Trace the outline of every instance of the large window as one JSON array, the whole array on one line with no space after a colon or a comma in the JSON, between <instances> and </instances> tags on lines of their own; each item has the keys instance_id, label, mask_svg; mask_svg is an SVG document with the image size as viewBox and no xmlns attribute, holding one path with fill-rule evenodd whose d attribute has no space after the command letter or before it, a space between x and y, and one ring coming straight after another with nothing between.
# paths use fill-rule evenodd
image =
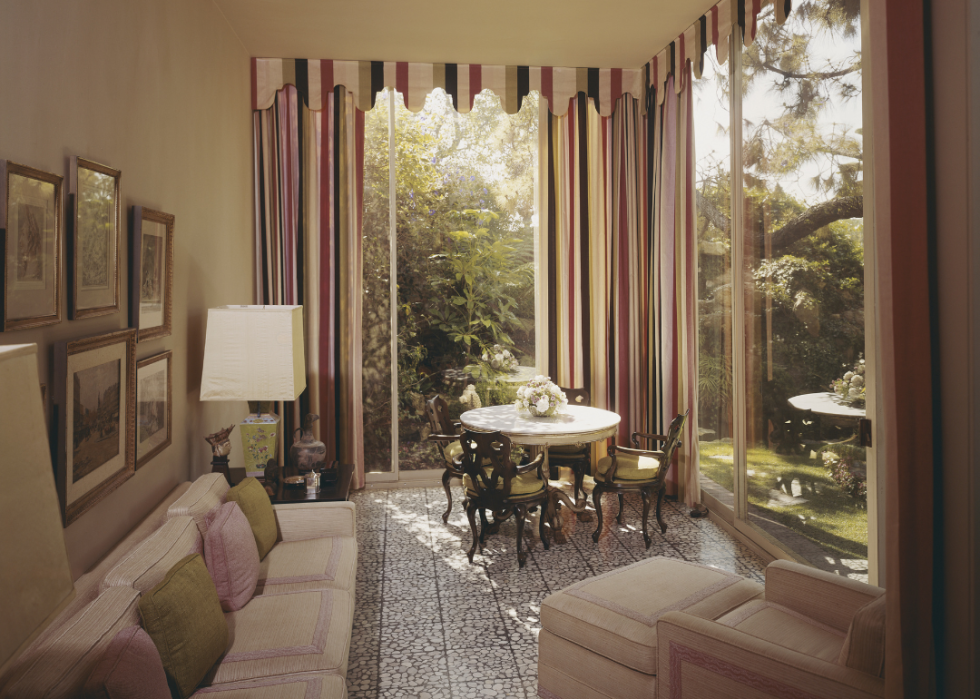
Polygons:
<instances>
[{"instance_id":1,"label":"large window","mask_svg":"<svg viewBox=\"0 0 980 699\"><path fill-rule=\"evenodd\" d=\"M535 92L525 98L519 114L504 114L497 96L487 90L477 96L472 112L459 115L446 92L437 89L428 96L424 109L416 114L405 109L401 94L389 90L379 94L375 107L366 117L365 149L363 342L365 459L368 472L394 474L440 467L437 447L425 440L429 430L423 402L437 393L446 398L453 418L466 408L460 396L475 392L483 405L512 402L517 380L533 372L535 353L534 292L535 189L538 146L538 98ZM526 369L510 371L494 356L505 352Z\"/></svg>"},{"instance_id":2,"label":"large window","mask_svg":"<svg viewBox=\"0 0 980 699\"><path fill-rule=\"evenodd\" d=\"M720 67L706 57L705 77L696 87L699 228L700 436L705 492L732 509L735 521L765 546L790 551L819 567L864 579L868 573L868 451L859 444L858 435L873 383L865 345L866 324L863 136L860 1L812 0L800 3L783 26L776 23L772 6L760 14L757 39L749 48L735 40L730 63ZM732 143L739 157L731 159Z\"/></svg>"}]
</instances>

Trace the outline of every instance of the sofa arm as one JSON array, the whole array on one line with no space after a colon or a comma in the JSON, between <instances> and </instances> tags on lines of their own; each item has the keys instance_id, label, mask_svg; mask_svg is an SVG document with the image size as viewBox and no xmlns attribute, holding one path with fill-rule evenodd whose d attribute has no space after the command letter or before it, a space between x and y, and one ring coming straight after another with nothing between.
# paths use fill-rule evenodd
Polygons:
<instances>
[{"instance_id":1,"label":"sofa arm","mask_svg":"<svg viewBox=\"0 0 980 699\"><path fill-rule=\"evenodd\" d=\"M784 606L816 621L846 632L856 611L861 607L884 593L884 589L827 572L818 570L803 564L777 559L766 568L765 597L767 601Z\"/></svg>"},{"instance_id":2,"label":"sofa arm","mask_svg":"<svg viewBox=\"0 0 980 699\"><path fill-rule=\"evenodd\" d=\"M718 623L681 612L669 612L661 617L657 624L658 652L657 696L672 698L718 696L824 697L836 699L867 699L884 696L884 680L866 673L797 652Z\"/></svg>"},{"instance_id":3,"label":"sofa arm","mask_svg":"<svg viewBox=\"0 0 980 699\"><path fill-rule=\"evenodd\" d=\"M352 502L311 502L309 503L281 504L273 505L281 541L295 541L326 537L340 536L355 537L356 509Z\"/></svg>"}]
</instances>

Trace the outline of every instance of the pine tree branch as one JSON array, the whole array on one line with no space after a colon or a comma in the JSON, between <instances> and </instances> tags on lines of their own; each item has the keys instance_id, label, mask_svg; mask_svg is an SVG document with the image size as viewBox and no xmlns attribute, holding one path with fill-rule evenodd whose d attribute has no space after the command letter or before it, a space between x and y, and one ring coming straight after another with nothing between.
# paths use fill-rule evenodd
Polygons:
<instances>
[{"instance_id":1,"label":"pine tree branch","mask_svg":"<svg viewBox=\"0 0 980 699\"><path fill-rule=\"evenodd\" d=\"M696 202L697 210L704 215L707 220L719 230L728 235L730 228L730 222L729 217L719 209L704 196L701 191L696 191Z\"/></svg>"},{"instance_id":2,"label":"pine tree branch","mask_svg":"<svg viewBox=\"0 0 980 699\"><path fill-rule=\"evenodd\" d=\"M797 73L783 70L778 68L767 61L759 63L760 67L770 72L775 73L789 79L814 80L823 80L841 77L860 70L861 66L860 61L846 68L835 71L825 72Z\"/></svg>"},{"instance_id":3,"label":"pine tree branch","mask_svg":"<svg viewBox=\"0 0 980 699\"><path fill-rule=\"evenodd\" d=\"M782 253L787 247L835 221L863 217L863 196L846 196L833 199L814 206L790 221L771 235L771 247L773 256ZM755 237L755 246L758 252L764 250L765 237L760 231Z\"/></svg>"}]
</instances>

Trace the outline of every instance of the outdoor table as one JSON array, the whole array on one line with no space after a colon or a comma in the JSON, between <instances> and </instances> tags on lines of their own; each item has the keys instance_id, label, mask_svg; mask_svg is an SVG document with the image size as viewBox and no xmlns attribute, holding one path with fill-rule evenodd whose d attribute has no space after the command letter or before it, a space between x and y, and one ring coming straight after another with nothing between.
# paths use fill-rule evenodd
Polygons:
<instances>
[{"instance_id":1,"label":"outdoor table","mask_svg":"<svg viewBox=\"0 0 980 699\"><path fill-rule=\"evenodd\" d=\"M866 417L866 410L864 406L858 406L844 401L833 392L819 392L795 396L788 399L788 404L797 411L811 414L819 419L820 423L843 428L851 427L856 428L860 420ZM831 444L834 442L820 442L824 444Z\"/></svg>"}]
</instances>

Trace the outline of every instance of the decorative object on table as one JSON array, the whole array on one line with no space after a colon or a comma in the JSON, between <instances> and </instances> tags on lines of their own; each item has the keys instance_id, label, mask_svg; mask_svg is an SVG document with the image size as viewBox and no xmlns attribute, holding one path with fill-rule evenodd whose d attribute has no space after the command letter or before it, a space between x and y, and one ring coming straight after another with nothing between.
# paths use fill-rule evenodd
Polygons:
<instances>
[{"instance_id":1,"label":"decorative object on table","mask_svg":"<svg viewBox=\"0 0 980 699\"><path fill-rule=\"evenodd\" d=\"M597 544L603 527L603 517L600 498L605 491L618 493L620 510L616 520L622 525L624 492L640 492L643 501L642 520L642 532L646 548L650 548L651 542L647 527L651 496L656 493L656 518L663 535L668 527L661 517L661 506L665 491L666 476L675 451L682 446L680 437L689 414L690 410L681 415L677 415L670 425L667 435L661 435L633 432L631 437L634 447L630 448L612 445L608 449L608 456L600 459L596 467L595 484L592 495L597 517L597 526L592 538ZM639 448L639 438L662 443L661 450Z\"/></svg>"},{"instance_id":2,"label":"decorative object on table","mask_svg":"<svg viewBox=\"0 0 980 699\"><path fill-rule=\"evenodd\" d=\"M293 487L298 487L302 486L305 487L305 476L295 475L297 476L287 476L283 479L286 486Z\"/></svg>"},{"instance_id":3,"label":"decorative object on table","mask_svg":"<svg viewBox=\"0 0 980 699\"><path fill-rule=\"evenodd\" d=\"M201 400L248 400L251 412L240 425L247 476L261 476L268 458L278 458L279 416L271 412L273 401L294 401L306 388L302 306L223 306L209 310L201 386Z\"/></svg>"},{"instance_id":4,"label":"decorative object on table","mask_svg":"<svg viewBox=\"0 0 980 699\"><path fill-rule=\"evenodd\" d=\"M311 470L304 475L307 493L314 494L318 492L320 487L319 480L319 474L315 471Z\"/></svg>"},{"instance_id":5,"label":"decorative object on table","mask_svg":"<svg viewBox=\"0 0 980 699\"><path fill-rule=\"evenodd\" d=\"M517 390L517 398L515 405L519 411L530 413L533 417L551 417L559 413L563 412L568 402L566 396L557 385L550 381L550 377L539 375Z\"/></svg>"},{"instance_id":6,"label":"decorative object on table","mask_svg":"<svg viewBox=\"0 0 980 699\"><path fill-rule=\"evenodd\" d=\"M482 407L482 403L474 384L468 384L464 390L459 399L460 404L463 405L465 410L476 409Z\"/></svg>"},{"instance_id":7,"label":"decorative object on table","mask_svg":"<svg viewBox=\"0 0 980 699\"><path fill-rule=\"evenodd\" d=\"M446 494L448 506L442 517L444 522L447 522L452 509L452 494L449 481L454 478L461 479L464 474L458 470L454 462L454 457L461 453L459 438L461 426L459 422L454 422L450 419L447 402L441 396L437 395L426 402L426 414L429 421L430 431L427 441L436 443L444 462L444 471L442 477L442 483ZM479 408L479 398L474 394Z\"/></svg>"},{"instance_id":8,"label":"decorative object on table","mask_svg":"<svg viewBox=\"0 0 980 699\"><path fill-rule=\"evenodd\" d=\"M136 461L135 468L138 470L171 444L172 431L172 353L169 350L137 362L136 417L135 435L136 443Z\"/></svg>"},{"instance_id":9,"label":"decorative object on table","mask_svg":"<svg viewBox=\"0 0 980 699\"><path fill-rule=\"evenodd\" d=\"M135 205L132 209L132 233L130 249L130 289L129 300L130 326L138 331L138 342L171 335L172 318L173 270L174 250L173 244L175 216Z\"/></svg>"},{"instance_id":10,"label":"decorative object on table","mask_svg":"<svg viewBox=\"0 0 980 699\"><path fill-rule=\"evenodd\" d=\"M71 160L69 186L70 207L74 214L69 219L71 232L68 238L69 248L69 319L77 319L116 313L119 309L120 171L73 155Z\"/></svg>"},{"instance_id":11,"label":"decorative object on table","mask_svg":"<svg viewBox=\"0 0 980 699\"><path fill-rule=\"evenodd\" d=\"M3 254L3 263L0 272L0 289L2 296L0 307L0 332L39 327L61 322L62 232L62 177L8 161L0 160L0 250Z\"/></svg>"},{"instance_id":12,"label":"decorative object on table","mask_svg":"<svg viewBox=\"0 0 980 699\"><path fill-rule=\"evenodd\" d=\"M205 436L205 440L211 445L212 451L212 473L222 473L225 477L230 486L231 480L229 468L229 455L231 451L230 434L236 425L232 424L227 428L218 431L209 435Z\"/></svg>"},{"instance_id":13,"label":"decorative object on table","mask_svg":"<svg viewBox=\"0 0 980 699\"><path fill-rule=\"evenodd\" d=\"M837 379L831 383L830 388L842 401L854 404L864 404L866 395L865 376L865 360L862 358L854 365L852 369L844 374L842 379Z\"/></svg>"},{"instance_id":14,"label":"decorative object on table","mask_svg":"<svg viewBox=\"0 0 980 699\"><path fill-rule=\"evenodd\" d=\"M328 465L323 462L316 464L315 469L320 475L320 483L322 487L331 487L337 483L339 476L338 462L334 461Z\"/></svg>"},{"instance_id":15,"label":"decorative object on table","mask_svg":"<svg viewBox=\"0 0 980 699\"><path fill-rule=\"evenodd\" d=\"M264 470L263 480L264 488L271 498L276 497L279 493L282 486L282 470L275 459L269 459Z\"/></svg>"},{"instance_id":16,"label":"decorative object on table","mask_svg":"<svg viewBox=\"0 0 980 699\"><path fill-rule=\"evenodd\" d=\"M485 352L481 357L482 361L490 365L491 369L502 372L514 372L519 368L519 363L516 357L507 349L496 343L489 352Z\"/></svg>"},{"instance_id":17,"label":"decorative object on table","mask_svg":"<svg viewBox=\"0 0 980 699\"><path fill-rule=\"evenodd\" d=\"M0 511L12 526L3 538L0 549L6 575L0 575L0 666L4 667L22 648L72 597L74 589L64 538L61 510L52 473L51 453L38 386L38 348L36 344L0 345L0 442L3 446L3 461L6 476L0 492Z\"/></svg>"},{"instance_id":18,"label":"decorative object on table","mask_svg":"<svg viewBox=\"0 0 980 699\"><path fill-rule=\"evenodd\" d=\"M294 441L289 450L289 465L300 473L304 473L314 470L318 462L322 464L326 451L325 444L314 437L313 432L313 423L319 419L318 415L310 413L305 416L302 427L294 431ZM296 433L300 433L300 437L296 439Z\"/></svg>"},{"instance_id":19,"label":"decorative object on table","mask_svg":"<svg viewBox=\"0 0 980 699\"><path fill-rule=\"evenodd\" d=\"M135 462L136 388L135 330L129 329L55 345L55 381L58 433L56 478L66 527L133 475Z\"/></svg>"}]
</instances>

